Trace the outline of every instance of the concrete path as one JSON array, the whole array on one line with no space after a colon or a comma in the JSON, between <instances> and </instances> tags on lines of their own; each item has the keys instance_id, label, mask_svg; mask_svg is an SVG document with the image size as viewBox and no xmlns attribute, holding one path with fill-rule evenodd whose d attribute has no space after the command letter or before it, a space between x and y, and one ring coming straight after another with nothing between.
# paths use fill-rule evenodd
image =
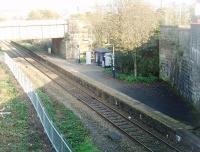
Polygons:
<instances>
[{"instance_id":1,"label":"concrete path","mask_svg":"<svg viewBox=\"0 0 200 152\"><path fill-rule=\"evenodd\" d=\"M186 103L184 101L181 97L177 96L168 85L163 82L159 82L154 84L147 85L141 84L133 84L131 85L123 81L118 80L114 79L109 75L103 72L104 69L95 65L76 64L68 63L66 60L49 56L45 56L45 58L59 65L64 68L69 68L75 70L73 71L78 71L83 74L112 88L124 93L125 94L149 106L150 107L155 109L184 123L196 126L200 124L200 122L198 118L198 114Z\"/></svg>"}]
</instances>

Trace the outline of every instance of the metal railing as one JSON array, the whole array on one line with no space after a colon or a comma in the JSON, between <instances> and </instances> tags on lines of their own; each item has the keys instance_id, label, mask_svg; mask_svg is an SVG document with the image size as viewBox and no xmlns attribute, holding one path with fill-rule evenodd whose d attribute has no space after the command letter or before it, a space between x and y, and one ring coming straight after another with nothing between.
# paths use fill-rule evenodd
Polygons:
<instances>
[{"instance_id":1,"label":"metal railing","mask_svg":"<svg viewBox=\"0 0 200 152\"><path fill-rule=\"evenodd\" d=\"M72 152L71 148L70 147L67 143L63 137L56 128L52 121L49 117L45 110L44 106L43 106L39 97L37 93L33 88L31 81L29 79L23 72L9 56L5 53L4 56L4 61L7 65L19 83L23 89L30 99L34 107L46 133L51 143L57 152Z\"/></svg>"}]
</instances>

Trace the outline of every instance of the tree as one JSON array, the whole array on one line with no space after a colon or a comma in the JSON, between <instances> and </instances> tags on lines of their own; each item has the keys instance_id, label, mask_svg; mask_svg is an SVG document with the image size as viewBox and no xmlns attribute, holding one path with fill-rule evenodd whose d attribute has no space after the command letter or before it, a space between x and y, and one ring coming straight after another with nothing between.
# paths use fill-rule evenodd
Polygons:
<instances>
[{"instance_id":1,"label":"tree","mask_svg":"<svg viewBox=\"0 0 200 152\"><path fill-rule=\"evenodd\" d=\"M91 24L93 33L95 38L95 41L93 45L95 45L95 47L102 47L104 44L106 36L106 29L105 27L106 21L104 12L101 9L97 8L96 7L96 12L91 13L87 13L86 16L86 21L87 19L90 24Z\"/></svg>"},{"instance_id":2,"label":"tree","mask_svg":"<svg viewBox=\"0 0 200 152\"><path fill-rule=\"evenodd\" d=\"M50 10L34 10L32 11L28 14L28 15L27 19L30 20L35 20L50 19L56 19L60 18L60 15L56 12L54 12Z\"/></svg>"},{"instance_id":3,"label":"tree","mask_svg":"<svg viewBox=\"0 0 200 152\"><path fill-rule=\"evenodd\" d=\"M100 11L98 10L96 14L93 16L96 16L95 20L92 20L92 23L97 43L98 43L103 46L102 42L104 42L106 38L108 40L106 41L113 43L118 48L123 51L130 51L135 52L134 57L133 55L134 65L134 72L135 76L137 76L137 72L136 53L137 48L141 46L148 41L153 34L158 25L157 13L150 7L148 6L144 3L140 1L134 0L117 0L115 4L113 4L111 8L108 10ZM99 15L101 17L96 17Z\"/></svg>"}]
</instances>

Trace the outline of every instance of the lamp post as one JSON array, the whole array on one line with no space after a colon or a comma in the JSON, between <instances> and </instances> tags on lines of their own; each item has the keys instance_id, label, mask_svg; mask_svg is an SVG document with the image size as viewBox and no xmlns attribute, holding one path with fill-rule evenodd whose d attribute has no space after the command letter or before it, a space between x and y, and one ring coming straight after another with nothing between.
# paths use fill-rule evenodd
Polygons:
<instances>
[{"instance_id":1,"label":"lamp post","mask_svg":"<svg viewBox=\"0 0 200 152\"><path fill-rule=\"evenodd\" d=\"M114 44L105 44L108 46L112 46L112 76L115 80L116 77L115 66L115 49Z\"/></svg>"},{"instance_id":2,"label":"lamp post","mask_svg":"<svg viewBox=\"0 0 200 152\"><path fill-rule=\"evenodd\" d=\"M80 64L81 63L80 58L80 45L77 45L78 53L78 63Z\"/></svg>"},{"instance_id":3,"label":"lamp post","mask_svg":"<svg viewBox=\"0 0 200 152\"><path fill-rule=\"evenodd\" d=\"M112 66L113 64L112 69L112 75L114 79L115 77L115 48L113 43L113 52L112 59L113 63Z\"/></svg>"}]
</instances>

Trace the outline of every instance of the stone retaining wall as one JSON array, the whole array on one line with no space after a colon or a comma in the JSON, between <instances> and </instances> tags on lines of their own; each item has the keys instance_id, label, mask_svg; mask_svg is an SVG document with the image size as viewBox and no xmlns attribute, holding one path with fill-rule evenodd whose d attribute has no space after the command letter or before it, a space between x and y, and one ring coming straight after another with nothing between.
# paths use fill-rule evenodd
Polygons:
<instances>
[{"instance_id":1,"label":"stone retaining wall","mask_svg":"<svg viewBox=\"0 0 200 152\"><path fill-rule=\"evenodd\" d=\"M64 38L55 38L53 39L52 40L52 52L57 55L63 58L66 58L66 50L67 50L66 46L66 42Z\"/></svg>"},{"instance_id":2,"label":"stone retaining wall","mask_svg":"<svg viewBox=\"0 0 200 152\"><path fill-rule=\"evenodd\" d=\"M200 42L200 25L196 24L192 25L191 24L191 28L184 28L172 26L165 26L161 27L161 30L159 44L160 74L160 78L164 80L169 82L172 86L178 90L181 95L194 104L196 108L200 110Z\"/></svg>"}]
</instances>

